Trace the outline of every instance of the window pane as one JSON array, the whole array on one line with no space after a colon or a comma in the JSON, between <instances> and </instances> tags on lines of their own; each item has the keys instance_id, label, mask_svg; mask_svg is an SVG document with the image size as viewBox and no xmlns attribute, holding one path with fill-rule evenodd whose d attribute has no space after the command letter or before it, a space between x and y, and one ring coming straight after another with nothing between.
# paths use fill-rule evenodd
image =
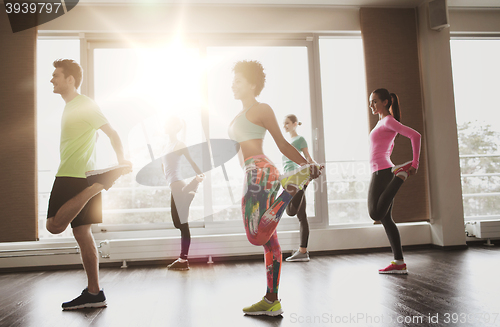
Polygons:
<instances>
[{"instance_id":1,"label":"window pane","mask_svg":"<svg viewBox=\"0 0 500 327\"><path fill-rule=\"evenodd\" d=\"M227 139L227 127L230 121L239 110L239 103L233 99L231 88L232 78L232 65L238 60L246 58L240 55L242 50L253 59L261 60L268 75L267 86L259 100L273 105L280 126L285 115L295 113L303 123L300 132L311 143L311 128L307 47L222 47L212 48L208 51L210 60L201 60L198 48L98 48L93 51L93 80L94 98L113 127L120 134L126 154L134 164L134 172L119 179L112 189L103 193L103 214L105 224L170 223L170 190L166 185L153 187L139 185L135 180L137 172L151 161L150 147L155 158L164 154L167 141L164 125L170 115L180 116L187 124L184 143L190 146L204 141L202 122L203 93L201 81L207 62L212 62L208 76L209 105L211 109L209 114L210 126L210 138ZM236 156L224 165L229 177L229 182L224 177L222 166L211 171L212 201L205 202L204 193L199 191L190 207L190 221L201 220L215 212L215 220L240 219L240 204L242 185L242 171ZM116 164L116 157L107 136L100 131L97 144L97 168L103 168ZM54 168L46 173L51 177L44 195L47 199L58 164L59 131L50 128L56 138L52 143L57 160L53 160ZM272 138L268 135L265 145L265 153L281 168L281 156ZM314 199L311 191L308 209L309 216L314 214ZM58 127L64 103L60 97L52 95L58 101L61 108L57 118ZM296 81L292 82L291 69L293 65ZM79 51L79 40L74 40L76 47L75 53ZM205 189L211 185L207 182L200 186ZM46 200L38 203L46 209ZM67 55L78 60L77 55ZM279 57L288 59L279 61Z\"/></svg>"},{"instance_id":2,"label":"window pane","mask_svg":"<svg viewBox=\"0 0 500 327\"><path fill-rule=\"evenodd\" d=\"M261 94L256 100L269 104L273 109L280 127L286 114L295 114L302 123L297 132L306 138L308 144L312 147L312 137L308 61L307 50L306 46L256 46L254 47L211 47L207 48L208 76L208 98L210 114L210 132L211 138L228 138L227 129L233 118L242 110L240 102L234 99L231 87L233 76L232 68L237 61L244 60L259 60L263 66L266 76L266 84ZM233 194L234 202L231 207L214 214L214 221L229 220L241 220L240 202L243 188L243 174L237 156L225 165L229 176L229 183L225 182L221 169L216 169L212 172L214 181L219 181L218 185L214 182L213 197L214 207L225 208L231 201L228 183ZM264 152L282 172L282 156L271 135L267 132L264 143ZM307 212L309 216L314 216L314 195L311 188L307 204Z\"/></svg>"},{"instance_id":3,"label":"window pane","mask_svg":"<svg viewBox=\"0 0 500 327\"><path fill-rule=\"evenodd\" d=\"M67 229L64 233L56 235L51 234L45 229L45 224L47 216L48 202L53 183L60 161L59 153L61 116L65 105L64 101L59 94L54 94L52 85L50 82L54 68L52 64L54 60L62 58L68 58L80 61L80 44L79 40L73 40L66 39L62 40L38 40L37 45L37 142L38 156L37 160L38 170L38 216L39 238L54 237L63 237L71 235L71 229Z\"/></svg>"},{"instance_id":4,"label":"window pane","mask_svg":"<svg viewBox=\"0 0 500 327\"><path fill-rule=\"evenodd\" d=\"M185 133L180 132L179 138L188 146L203 142L201 123L201 63L198 48L178 48L141 48L95 49L94 53L95 99L112 126L119 133L128 156L134 165L134 172L119 179L113 188L103 194L103 221L110 224L127 224L171 222L170 209L170 190L168 186L143 186L137 183L135 178L140 169L152 161L148 145L150 145L155 159L165 154L168 138L165 129L165 125L170 116L177 116L186 122ZM100 136L97 147L97 163L100 168L116 164L116 157L108 138L104 135ZM189 221L202 220L204 216L203 201L203 192L198 192L190 207Z\"/></svg>"},{"instance_id":5,"label":"window pane","mask_svg":"<svg viewBox=\"0 0 500 327\"><path fill-rule=\"evenodd\" d=\"M326 165L325 172L328 188L328 208L330 224L355 223L369 222L366 200L370 175L368 163L368 110L362 42L361 38L350 39L342 38L326 38L320 40L320 56L321 76Z\"/></svg>"},{"instance_id":6,"label":"window pane","mask_svg":"<svg viewBox=\"0 0 500 327\"><path fill-rule=\"evenodd\" d=\"M464 213L466 219L471 219L478 216L487 217L496 217L500 216L500 167L500 122L498 118L498 76L500 76L500 39L480 39L472 40L458 39L451 41L453 76L461 171Z\"/></svg>"}]
</instances>

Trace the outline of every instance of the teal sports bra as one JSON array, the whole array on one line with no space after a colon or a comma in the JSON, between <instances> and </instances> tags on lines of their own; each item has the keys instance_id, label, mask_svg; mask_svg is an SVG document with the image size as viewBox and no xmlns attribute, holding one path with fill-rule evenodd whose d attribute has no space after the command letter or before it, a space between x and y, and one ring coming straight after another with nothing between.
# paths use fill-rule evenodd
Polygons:
<instances>
[{"instance_id":1,"label":"teal sports bra","mask_svg":"<svg viewBox=\"0 0 500 327\"><path fill-rule=\"evenodd\" d=\"M251 122L246 118L246 114L249 109L253 107L253 105L240 114L241 115L236 116L232 123L229 125L228 132L229 138L239 143L249 140L254 139L263 139L267 130L264 127L257 125Z\"/></svg>"}]
</instances>

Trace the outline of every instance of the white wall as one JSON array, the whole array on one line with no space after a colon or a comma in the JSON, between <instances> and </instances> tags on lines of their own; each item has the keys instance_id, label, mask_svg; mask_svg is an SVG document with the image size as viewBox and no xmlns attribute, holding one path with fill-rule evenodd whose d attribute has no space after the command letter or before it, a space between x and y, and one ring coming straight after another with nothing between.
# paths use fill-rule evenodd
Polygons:
<instances>
[{"instance_id":1,"label":"white wall","mask_svg":"<svg viewBox=\"0 0 500 327\"><path fill-rule=\"evenodd\" d=\"M100 5L96 6L86 5L79 5L69 12L57 19L41 25L38 30L118 33L119 34L131 32L167 33L179 30L185 33L293 33L337 31L360 31L358 8L336 7L282 7L268 6L264 7L254 6L222 6L214 5L210 6L148 5L112 6Z\"/></svg>"},{"instance_id":2,"label":"white wall","mask_svg":"<svg viewBox=\"0 0 500 327\"><path fill-rule=\"evenodd\" d=\"M441 246L451 246L465 244L463 212L456 122L450 47L450 33L479 33L484 35L500 33L500 10L494 9L469 10L465 9L449 9L450 27L441 31L434 31L429 28L427 1L418 7L419 40L425 120L429 166L431 211L431 222L432 243Z\"/></svg>"},{"instance_id":3,"label":"white wall","mask_svg":"<svg viewBox=\"0 0 500 327\"><path fill-rule=\"evenodd\" d=\"M431 212L431 228L433 244L444 246L465 245L464 225L458 146L450 47L450 27L439 31L429 29L428 12L428 1L418 7L419 40L426 134L429 165ZM455 32L487 32L500 31L500 11L470 10L450 10L450 17L451 29Z\"/></svg>"},{"instance_id":4,"label":"white wall","mask_svg":"<svg viewBox=\"0 0 500 327\"><path fill-rule=\"evenodd\" d=\"M458 9L453 8L449 10L450 26L450 31L453 33L494 33L498 35L500 32L500 8L496 9L476 9L474 10Z\"/></svg>"}]
</instances>

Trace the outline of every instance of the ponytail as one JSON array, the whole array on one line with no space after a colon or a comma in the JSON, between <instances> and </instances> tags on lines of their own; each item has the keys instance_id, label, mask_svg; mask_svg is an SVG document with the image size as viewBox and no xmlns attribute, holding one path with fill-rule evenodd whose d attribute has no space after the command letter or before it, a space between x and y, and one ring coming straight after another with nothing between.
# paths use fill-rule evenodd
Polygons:
<instances>
[{"instance_id":1,"label":"ponytail","mask_svg":"<svg viewBox=\"0 0 500 327\"><path fill-rule=\"evenodd\" d=\"M371 93L373 93L377 94L380 100L383 101L387 100L388 101L387 106L387 108L390 114L399 122L400 122L401 118L401 114L398 96L394 93L389 93L388 89L382 88L380 88L375 90Z\"/></svg>"},{"instance_id":2,"label":"ponytail","mask_svg":"<svg viewBox=\"0 0 500 327\"><path fill-rule=\"evenodd\" d=\"M395 119L399 122L401 122L401 114L399 100L398 96L394 93L390 93L390 95L392 99L392 105L389 110Z\"/></svg>"}]
</instances>

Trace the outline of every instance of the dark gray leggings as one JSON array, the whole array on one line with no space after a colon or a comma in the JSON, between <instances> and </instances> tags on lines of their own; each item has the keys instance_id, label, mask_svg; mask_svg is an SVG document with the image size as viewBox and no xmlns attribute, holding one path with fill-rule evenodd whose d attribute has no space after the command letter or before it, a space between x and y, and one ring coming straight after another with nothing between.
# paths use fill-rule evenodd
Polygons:
<instances>
[{"instance_id":1,"label":"dark gray leggings","mask_svg":"<svg viewBox=\"0 0 500 327\"><path fill-rule=\"evenodd\" d=\"M287 206L286 211L289 216L293 216L296 215L299 221L300 227L300 247L307 248L308 244L309 232L309 226L306 213L306 198L304 193L307 187L307 184L303 189L297 192Z\"/></svg>"},{"instance_id":2,"label":"dark gray leggings","mask_svg":"<svg viewBox=\"0 0 500 327\"><path fill-rule=\"evenodd\" d=\"M370 216L373 220L381 222L385 229L395 260L403 260L403 254L400 236L398 229L392 218L392 211L393 201L396 194L404 181L391 172L391 168L381 170L377 171L372 174L368 195L368 207Z\"/></svg>"},{"instance_id":3,"label":"dark gray leggings","mask_svg":"<svg viewBox=\"0 0 500 327\"><path fill-rule=\"evenodd\" d=\"M178 181L170 184L171 192L171 214L173 222L175 228L179 229L181 233L181 251L180 258L187 259L191 241L191 238L188 221L189 213L189 208L194 198L197 189L200 183L195 177L187 184L183 181ZM174 200L175 197L177 200L177 204ZM178 213L180 208L180 214Z\"/></svg>"},{"instance_id":4,"label":"dark gray leggings","mask_svg":"<svg viewBox=\"0 0 500 327\"><path fill-rule=\"evenodd\" d=\"M191 237L188 223L181 224L178 212L175 204L173 195L171 195L171 214L173 222L175 228L179 229L181 233L181 251L180 258L187 259L191 241Z\"/></svg>"}]
</instances>

